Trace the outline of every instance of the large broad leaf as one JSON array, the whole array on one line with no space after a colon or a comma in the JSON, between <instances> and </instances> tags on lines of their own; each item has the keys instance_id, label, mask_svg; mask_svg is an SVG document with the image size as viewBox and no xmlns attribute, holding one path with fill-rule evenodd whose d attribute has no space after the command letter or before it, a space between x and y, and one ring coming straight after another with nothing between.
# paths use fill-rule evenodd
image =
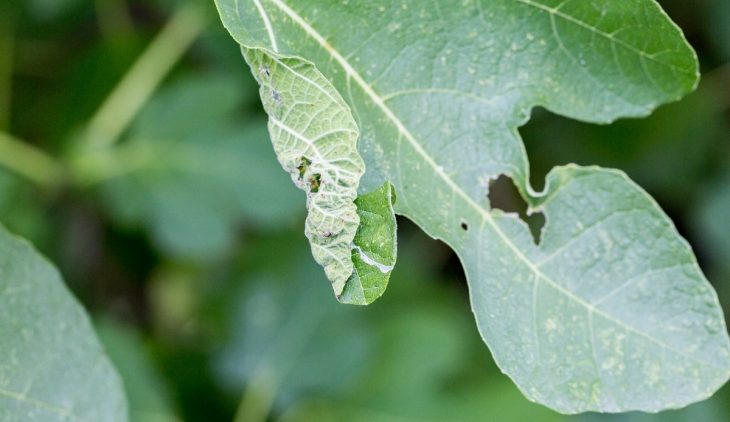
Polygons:
<instances>
[{"instance_id":1,"label":"large broad leaf","mask_svg":"<svg viewBox=\"0 0 730 422\"><path fill-rule=\"evenodd\" d=\"M337 2L293 0L216 0L223 23L241 46L309 59L347 100L361 132L358 147L368 167L359 191L363 192L391 179L399 196L396 211L412 219L431 235L454 247L465 267L475 316L481 333L502 370L510 376L527 397L562 412L643 410L652 411L681 406L707 397L727 380L730 369L730 344L716 295L699 268L690 248L655 202L620 171L570 165L550 171L544 192L535 192L529 185L529 163L516 128L525 122L532 107L539 105L566 116L593 122L609 122L621 116L644 116L659 104L679 98L696 86L697 60L682 36L654 1L514 0L471 1ZM533 212L543 212L547 222L537 246L523 220L491 208L487 198L488 182L501 174L511 177Z\"/></svg>"},{"instance_id":2,"label":"large broad leaf","mask_svg":"<svg viewBox=\"0 0 730 422\"><path fill-rule=\"evenodd\" d=\"M33 250L28 243L16 238L0 226L0 363L0 421L124 421L127 416L126 404L121 382L98 341L86 313L67 290L57 271Z\"/></svg>"}]
</instances>

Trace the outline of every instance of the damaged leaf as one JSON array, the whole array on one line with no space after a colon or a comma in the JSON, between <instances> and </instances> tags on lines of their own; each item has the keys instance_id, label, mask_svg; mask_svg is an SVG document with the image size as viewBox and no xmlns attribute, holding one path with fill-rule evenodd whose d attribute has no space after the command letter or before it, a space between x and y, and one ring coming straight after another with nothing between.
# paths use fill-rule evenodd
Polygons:
<instances>
[{"instance_id":1,"label":"damaged leaf","mask_svg":"<svg viewBox=\"0 0 730 422\"><path fill-rule=\"evenodd\" d=\"M355 202L357 206L360 223L354 241L354 246L352 250L352 260L354 264L354 271L347 283L346 287L340 300L347 303L365 305L371 303L382 295L386 289L389 278L395 264L397 251L396 238L397 225L393 209L396 197L392 184L388 182L373 192L358 197Z\"/></svg>"},{"instance_id":2,"label":"damaged leaf","mask_svg":"<svg viewBox=\"0 0 730 422\"><path fill-rule=\"evenodd\" d=\"M394 209L455 249L466 271L473 311L481 334L498 364L528 398L564 413L591 411L614 412L676 408L708 397L727 381L730 371L730 343L716 294L700 270L691 249L653 199L620 171L570 165L554 169L547 177L545 191L537 192L530 186L528 158L517 130L527 119L533 107L542 106L560 115L603 124L621 117L646 115L660 104L680 98L696 86L698 74L696 57L678 29L653 0L610 1L552 0L466 0L457 7L442 0L346 2L299 0L216 0L222 21L236 41L247 48L276 51L311 61L345 98L362 131L358 148L368 166L360 191L367 190L391 179L400 199ZM532 212L543 212L547 221L537 246L527 225L518 216L492 209L487 196L488 183L501 175L511 178ZM269 110L282 110L290 100L279 87L262 96Z\"/></svg>"},{"instance_id":3,"label":"damaged leaf","mask_svg":"<svg viewBox=\"0 0 730 422\"><path fill-rule=\"evenodd\" d=\"M286 57L260 49L246 49L241 50L261 86L260 93L264 108L269 116L269 131L276 155L283 168L289 172L296 186L305 191L308 214L305 225L305 235L309 240L315 260L322 265L338 299L345 303L368 304L381 295L395 260L395 219L392 207L392 186L389 184L356 202L358 185L365 170L365 165L357 150L359 130L349 108L340 95L327 80L312 64L294 57ZM358 229L366 231L379 231L386 236L380 244L359 243ZM365 250L385 261L381 269L389 267L379 275L369 274L374 261L364 261ZM382 224L386 227L369 227Z\"/></svg>"}]
</instances>

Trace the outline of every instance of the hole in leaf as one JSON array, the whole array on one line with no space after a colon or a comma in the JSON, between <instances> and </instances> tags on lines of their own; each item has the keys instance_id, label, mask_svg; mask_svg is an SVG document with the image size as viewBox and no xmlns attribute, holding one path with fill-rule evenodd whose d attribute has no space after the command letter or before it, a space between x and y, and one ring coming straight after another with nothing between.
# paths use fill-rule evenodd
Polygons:
<instances>
[{"instance_id":1,"label":"hole in leaf","mask_svg":"<svg viewBox=\"0 0 730 422\"><path fill-rule=\"evenodd\" d=\"M300 160L300 164L297 168L299 172L299 180L302 180L308 169L309 165L311 165L312 161L306 157L302 156Z\"/></svg>"},{"instance_id":2,"label":"hole in leaf","mask_svg":"<svg viewBox=\"0 0 730 422\"><path fill-rule=\"evenodd\" d=\"M461 229L465 231L468 231L468 224L464 221L462 220L460 224Z\"/></svg>"},{"instance_id":3,"label":"hole in leaf","mask_svg":"<svg viewBox=\"0 0 730 422\"><path fill-rule=\"evenodd\" d=\"M321 175L318 173L314 174L308 178L308 180L310 187L310 191L314 193L318 192L321 182Z\"/></svg>"},{"instance_id":4,"label":"hole in leaf","mask_svg":"<svg viewBox=\"0 0 730 422\"><path fill-rule=\"evenodd\" d=\"M503 175L494 180L490 181L488 195L492 209L499 209L505 212L517 214L528 226L535 242L535 244L539 244L540 240L541 231L545 223L544 215L540 213L527 214L527 204L522 198L513 182L509 177Z\"/></svg>"}]
</instances>

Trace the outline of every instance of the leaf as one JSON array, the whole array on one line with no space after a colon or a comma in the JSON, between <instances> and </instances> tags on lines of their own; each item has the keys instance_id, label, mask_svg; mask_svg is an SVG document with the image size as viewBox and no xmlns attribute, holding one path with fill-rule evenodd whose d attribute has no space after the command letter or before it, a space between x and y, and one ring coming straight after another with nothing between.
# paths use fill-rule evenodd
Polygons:
<instances>
[{"instance_id":1,"label":"leaf","mask_svg":"<svg viewBox=\"0 0 730 422\"><path fill-rule=\"evenodd\" d=\"M0 363L0 421L122 421L127 419L126 403L120 380L96 338L86 313L68 291L56 269L34 251L28 243L15 237L0 226Z\"/></svg>"},{"instance_id":2,"label":"leaf","mask_svg":"<svg viewBox=\"0 0 730 422\"><path fill-rule=\"evenodd\" d=\"M544 174L548 172L553 164L563 162L587 163L624 169L642 187L661 199L663 206L681 210L689 205L687 198L694 194L699 184L703 183L704 171L717 154L714 150L714 146L726 141L728 130L723 113L722 86L726 86L728 81L708 75L702 79L697 90L680 101L660 108L646 119L625 119L606 127L559 118L547 113L535 113L529 126L521 128L528 154L539 154L539 159L531 164L532 173Z\"/></svg>"},{"instance_id":3,"label":"leaf","mask_svg":"<svg viewBox=\"0 0 730 422\"><path fill-rule=\"evenodd\" d=\"M351 257L354 267L353 272L347 282L340 301L347 303L365 305L371 303L383 294L387 286L390 275L394 267L397 253L396 240L397 225L393 208L395 201L395 193L391 184L387 181L383 186L372 192L358 197L355 201L360 222L353 242L355 246L351 249Z\"/></svg>"},{"instance_id":4,"label":"leaf","mask_svg":"<svg viewBox=\"0 0 730 422\"><path fill-rule=\"evenodd\" d=\"M706 398L729 378L730 344L718 298L700 270L689 247L655 202L621 172L591 167L566 166L551 171L543 193L529 187L529 164L516 128L525 122L531 108L538 105L571 118L604 123L624 116L644 116L661 103L678 99L697 85L697 60L679 31L654 1L507 0L450 2L438 1L340 3L293 0L216 0L221 19L238 44L310 60L347 100L362 133L358 147L369 167L359 190L364 191L391 179L400 197L395 209L455 250L465 267L473 309L481 333L502 370L509 375L528 398L565 413L596 411L658 410L679 407ZM488 183L500 175L511 177L533 212L544 212L547 221L540 244L536 246L524 221L491 208L487 198Z\"/></svg>"},{"instance_id":5,"label":"leaf","mask_svg":"<svg viewBox=\"0 0 730 422\"><path fill-rule=\"evenodd\" d=\"M242 52L261 86L260 95L265 109L269 116L269 131L278 160L297 186L306 192L308 214L305 225L305 235L309 240L314 258L323 267L338 299L345 303L369 304L383 293L395 260L395 219L392 207L392 187L389 183L356 203L358 185L365 168L356 146L359 131L351 112L340 95L313 65L300 59L280 56L264 50L243 48ZM380 234L378 243L357 235L358 231Z\"/></svg>"}]
</instances>

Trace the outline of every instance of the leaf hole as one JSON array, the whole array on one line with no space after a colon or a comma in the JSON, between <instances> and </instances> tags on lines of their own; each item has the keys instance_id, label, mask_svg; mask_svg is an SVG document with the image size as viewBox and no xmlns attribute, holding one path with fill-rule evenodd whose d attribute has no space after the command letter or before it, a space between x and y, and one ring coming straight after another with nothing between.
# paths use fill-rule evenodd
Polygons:
<instances>
[{"instance_id":1,"label":"leaf hole","mask_svg":"<svg viewBox=\"0 0 730 422\"><path fill-rule=\"evenodd\" d=\"M545 224L545 218L542 212L533 213L528 215L527 211L528 207L511 178L501 175L497 179L490 181L489 185L488 194L489 201L492 209L498 209L508 213L514 213L527 225L532 235L535 245L539 244L542 230Z\"/></svg>"},{"instance_id":2,"label":"leaf hole","mask_svg":"<svg viewBox=\"0 0 730 422\"><path fill-rule=\"evenodd\" d=\"M299 180L303 179L308 169L312 162L311 160L304 156L303 155L300 159L300 163L298 167L297 168L299 172Z\"/></svg>"},{"instance_id":3,"label":"leaf hole","mask_svg":"<svg viewBox=\"0 0 730 422\"><path fill-rule=\"evenodd\" d=\"M314 174L308 178L308 180L310 187L310 192L317 193L319 190L321 183L321 175L318 173Z\"/></svg>"},{"instance_id":4,"label":"leaf hole","mask_svg":"<svg viewBox=\"0 0 730 422\"><path fill-rule=\"evenodd\" d=\"M461 229L465 231L468 231L468 223L466 221L462 220L460 224Z\"/></svg>"}]
</instances>

